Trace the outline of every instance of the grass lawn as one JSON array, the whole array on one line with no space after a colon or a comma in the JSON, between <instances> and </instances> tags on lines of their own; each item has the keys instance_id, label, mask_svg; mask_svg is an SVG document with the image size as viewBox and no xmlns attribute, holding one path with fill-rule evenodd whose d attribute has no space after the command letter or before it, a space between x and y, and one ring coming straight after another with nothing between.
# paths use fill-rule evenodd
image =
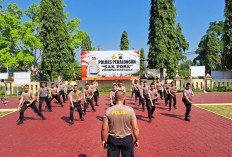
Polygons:
<instances>
[{"instance_id":1,"label":"grass lawn","mask_svg":"<svg viewBox=\"0 0 232 157\"><path fill-rule=\"evenodd\" d=\"M197 106L200 107L204 109L209 110L213 112L217 113L232 119L232 105L201 105Z\"/></svg>"},{"instance_id":2,"label":"grass lawn","mask_svg":"<svg viewBox=\"0 0 232 157\"><path fill-rule=\"evenodd\" d=\"M0 117L1 117L7 114L13 112L11 111L0 111Z\"/></svg>"}]
</instances>

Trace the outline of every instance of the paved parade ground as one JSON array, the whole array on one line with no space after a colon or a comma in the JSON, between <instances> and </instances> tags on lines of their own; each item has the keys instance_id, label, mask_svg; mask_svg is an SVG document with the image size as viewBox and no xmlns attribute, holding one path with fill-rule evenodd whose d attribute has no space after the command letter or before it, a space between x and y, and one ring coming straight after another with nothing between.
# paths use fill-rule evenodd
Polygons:
<instances>
[{"instance_id":1,"label":"paved parade ground","mask_svg":"<svg viewBox=\"0 0 232 157\"><path fill-rule=\"evenodd\" d=\"M63 109L53 101L53 112L51 113L45 109L45 102L43 106L43 113L47 120L43 121L29 108L25 113L25 120L23 124L19 126L15 125L18 118L18 111L0 118L0 156L5 157L68 157L102 157L106 156L106 150L102 149L100 136L101 128L104 112L109 106L109 95L101 95L99 102L100 106L96 107L97 112L91 112L90 107L85 117L85 121L79 121L77 111L74 115L74 125L69 127L69 100ZM132 100L129 95L127 96L126 105L133 107L137 116L140 132L140 148L135 150L135 157L151 157L158 156L177 157L181 156L185 157L194 156L198 157L203 156L213 157L226 156L224 157L232 156L232 120L223 117L194 106L192 107L191 116L191 122L184 121L185 106L181 101L182 95L177 93L177 110L168 111L168 106L164 106L164 101L159 99L154 118L151 124L148 123L147 112L142 112L141 107L138 107L138 102L134 103L134 97ZM193 101L194 104L218 103L232 103L232 93L209 93L207 94L195 94ZM6 108L17 108L18 98L8 98L9 102L7 106L0 106L1 109Z\"/></svg>"}]
</instances>

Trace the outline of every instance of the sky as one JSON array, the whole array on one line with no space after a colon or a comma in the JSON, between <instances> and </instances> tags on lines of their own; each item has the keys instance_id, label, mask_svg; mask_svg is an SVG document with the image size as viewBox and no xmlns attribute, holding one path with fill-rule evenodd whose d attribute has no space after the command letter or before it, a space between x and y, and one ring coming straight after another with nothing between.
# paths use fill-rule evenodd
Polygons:
<instances>
[{"instance_id":1,"label":"sky","mask_svg":"<svg viewBox=\"0 0 232 157\"><path fill-rule=\"evenodd\" d=\"M140 50L143 47L147 56L149 48L147 45L148 37L149 20L150 0L63 0L67 7L65 8L64 12L70 12L70 18L78 18L81 20L80 29L87 32L89 34L92 41L92 46L97 47L99 44L103 50L120 50L120 41L123 30L127 30L130 44L130 49ZM176 0L175 5L177 9L177 14L176 21L181 23L183 33L189 43L189 49L185 52L191 52L196 50L200 41L201 37L205 34L210 22L224 20L224 14L225 0ZM26 9L33 3L39 3L41 0L6 0L2 3L4 8L10 3L17 3L21 9ZM187 55L188 59L194 59L197 55ZM77 59L79 62L79 56L77 55Z\"/></svg>"}]
</instances>

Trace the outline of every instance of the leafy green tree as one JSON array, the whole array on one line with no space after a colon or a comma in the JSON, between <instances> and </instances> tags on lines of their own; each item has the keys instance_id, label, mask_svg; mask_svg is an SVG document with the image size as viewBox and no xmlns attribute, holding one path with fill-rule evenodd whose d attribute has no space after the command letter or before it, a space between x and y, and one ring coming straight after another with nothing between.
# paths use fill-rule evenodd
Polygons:
<instances>
[{"instance_id":1,"label":"leafy green tree","mask_svg":"<svg viewBox=\"0 0 232 157\"><path fill-rule=\"evenodd\" d=\"M40 4L41 12L40 16L42 25L40 33L41 41L43 43L42 66L42 70L50 75L52 71L57 71L58 73L58 80L60 80L60 71L64 69L70 69L71 71L72 67L71 68L70 64L74 63L74 48L72 45L70 38L71 38L65 20L65 16L63 12L64 8L64 6L62 2L62 0L41 0Z\"/></svg>"},{"instance_id":2,"label":"leafy green tree","mask_svg":"<svg viewBox=\"0 0 232 157\"><path fill-rule=\"evenodd\" d=\"M145 68L145 55L144 50L145 49L141 48L140 53L140 77L142 77L142 73L144 68Z\"/></svg>"},{"instance_id":3,"label":"leafy green tree","mask_svg":"<svg viewBox=\"0 0 232 157\"><path fill-rule=\"evenodd\" d=\"M211 73L211 70L216 68L217 64L218 65L220 49L220 43L218 38L216 32L211 32L213 33L208 33L204 36L202 38L198 46L196 53L200 55L196 58L202 58L206 67L206 71L207 73Z\"/></svg>"},{"instance_id":4,"label":"leafy green tree","mask_svg":"<svg viewBox=\"0 0 232 157\"><path fill-rule=\"evenodd\" d=\"M225 0L226 5L225 8L225 23L224 30L225 32L223 38L224 44L224 48L222 64L228 69L232 69L232 63L231 65L232 57L232 0Z\"/></svg>"},{"instance_id":5,"label":"leafy green tree","mask_svg":"<svg viewBox=\"0 0 232 157\"><path fill-rule=\"evenodd\" d=\"M149 34L148 41L149 49L148 60L149 68L160 68L161 80L163 79L163 68L166 68L168 76L171 77L175 76L176 71L178 68L179 61L184 59L185 57L182 53L187 50L189 46L189 44L186 40L182 32L181 24L179 22L176 26L176 21L175 19L177 14L176 9L174 5L175 0L163 1L165 0L151 0L150 19Z\"/></svg>"},{"instance_id":6,"label":"leafy green tree","mask_svg":"<svg viewBox=\"0 0 232 157\"><path fill-rule=\"evenodd\" d=\"M92 50L92 46L91 45L92 43L89 35L87 35L82 41L81 45L81 49L85 51L89 51Z\"/></svg>"},{"instance_id":7,"label":"leafy green tree","mask_svg":"<svg viewBox=\"0 0 232 157\"><path fill-rule=\"evenodd\" d=\"M31 27L30 29L31 24L30 22L26 22L22 25L21 19L23 15L23 11L19 8L17 4L9 4L6 8L5 10L1 10L0 15L0 40L1 38L0 47L0 66L4 68L7 64L9 68L15 67L19 67L20 70L30 70L31 66L34 61L34 58L31 49L29 39L34 38L31 32L32 32Z\"/></svg>"},{"instance_id":8,"label":"leafy green tree","mask_svg":"<svg viewBox=\"0 0 232 157\"><path fill-rule=\"evenodd\" d=\"M129 44L128 35L126 31L123 31L122 38L121 36L120 50L129 50Z\"/></svg>"}]
</instances>

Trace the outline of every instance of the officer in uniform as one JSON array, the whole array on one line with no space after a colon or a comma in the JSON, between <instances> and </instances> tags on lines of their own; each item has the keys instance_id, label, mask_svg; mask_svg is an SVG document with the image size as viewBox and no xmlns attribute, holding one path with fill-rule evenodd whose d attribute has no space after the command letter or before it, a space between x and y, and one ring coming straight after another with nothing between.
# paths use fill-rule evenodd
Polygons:
<instances>
[{"instance_id":1,"label":"officer in uniform","mask_svg":"<svg viewBox=\"0 0 232 157\"><path fill-rule=\"evenodd\" d=\"M50 104L54 98L58 101L58 104L59 102L61 106L64 107L60 99L59 94L59 90L56 86L55 88L55 84L53 82L51 85L51 90L50 88L51 93Z\"/></svg>"},{"instance_id":2,"label":"officer in uniform","mask_svg":"<svg viewBox=\"0 0 232 157\"><path fill-rule=\"evenodd\" d=\"M162 101L163 99L162 86L162 82L161 84L160 79L158 79L156 84L156 88L158 91L161 98Z\"/></svg>"},{"instance_id":3,"label":"officer in uniform","mask_svg":"<svg viewBox=\"0 0 232 157\"><path fill-rule=\"evenodd\" d=\"M91 106L93 111L96 112L95 108L94 110L93 99L94 94L93 91L89 88L89 84L87 83L86 82L86 87L83 91L84 105L84 114L82 115L86 115L86 108L87 110L89 103Z\"/></svg>"},{"instance_id":4,"label":"officer in uniform","mask_svg":"<svg viewBox=\"0 0 232 157\"><path fill-rule=\"evenodd\" d=\"M96 87L97 96L99 99L99 89L98 91L99 85L96 79L94 79L94 83Z\"/></svg>"},{"instance_id":5,"label":"officer in uniform","mask_svg":"<svg viewBox=\"0 0 232 157\"><path fill-rule=\"evenodd\" d=\"M126 89L124 85L123 87L123 83L120 81L118 81L118 90L120 90L124 92L126 95ZM125 105L125 99L123 104Z\"/></svg>"},{"instance_id":6,"label":"officer in uniform","mask_svg":"<svg viewBox=\"0 0 232 157\"><path fill-rule=\"evenodd\" d=\"M92 60L87 69L87 75L88 73L87 77L97 77L97 76L99 72L100 67L99 66L96 62L96 57L92 57Z\"/></svg>"},{"instance_id":7,"label":"officer in uniform","mask_svg":"<svg viewBox=\"0 0 232 157\"><path fill-rule=\"evenodd\" d=\"M49 93L49 97L51 97L51 93L49 89L46 87L45 88L45 83L42 83L40 89L39 87L38 93L37 100L39 104L39 109L40 113L42 109L42 105L44 101L45 101L49 110L49 112L52 112L51 105L51 104L48 97L47 93Z\"/></svg>"},{"instance_id":8,"label":"officer in uniform","mask_svg":"<svg viewBox=\"0 0 232 157\"><path fill-rule=\"evenodd\" d=\"M82 95L81 91L78 90L78 86L76 85L75 84L73 88L74 90L70 92L69 97L70 95L70 119L71 121L69 125L70 125L70 126L74 124L73 117L74 110L76 107L79 114L79 117L81 121L84 121L84 118L82 116L82 110L81 105Z\"/></svg>"},{"instance_id":9,"label":"officer in uniform","mask_svg":"<svg viewBox=\"0 0 232 157\"><path fill-rule=\"evenodd\" d=\"M19 125L23 123L24 113L28 107L31 107L34 111L36 113L44 120L46 120L46 119L38 109L35 104L35 97L32 91L29 90L29 85L25 85L24 87L24 91L23 92L18 106L18 110L20 110L19 122L18 120L17 125ZM23 105L20 109L21 104L23 104Z\"/></svg>"},{"instance_id":10,"label":"officer in uniform","mask_svg":"<svg viewBox=\"0 0 232 157\"><path fill-rule=\"evenodd\" d=\"M139 90L139 85L137 81L138 80L134 80L134 84L132 86L132 94L131 98L133 98L133 94L135 94L135 103L137 100L138 96L139 92L138 94Z\"/></svg>"},{"instance_id":11,"label":"officer in uniform","mask_svg":"<svg viewBox=\"0 0 232 157\"><path fill-rule=\"evenodd\" d=\"M155 102L158 97L158 93L156 89L155 90L155 85L152 83L150 86L150 90L148 92L148 103L146 104L147 106L148 115L149 119L148 123L151 123L152 122L152 118L154 118L153 114L155 110Z\"/></svg>"},{"instance_id":12,"label":"officer in uniform","mask_svg":"<svg viewBox=\"0 0 232 157\"><path fill-rule=\"evenodd\" d=\"M183 92L183 99L182 99L186 107L185 119L186 121L190 121L189 116L190 118L190 114L192 103L192 98L194 95L194 94L191 88L191 84L189 83L188 83L187 82L186 87Z\"/></svg>"},{"instance_id":13,"label":"officer in uniform","mask_svg":"<svg viewBox=\"0 0 232 157\"><path fill-rule=\"evenodd\" d=\"M110 93L110 106L112 106L116 105L115 96L115 94L118 90L118 88L117 84L113 84L113 89Z\"/></svg>"},{"instance_id":14,"label":"officer in uniform","mask_svg":"<svg viewBox=\"0 0 232 157\"><path fill-rule=\"evenodd\" d=\"M173 103L174 101L173 106L176 110L177 109L176 104L176 98L177 86L176 88L175 83L173 80L171 83L170 91L171 99L173 99Z\"/></svg>"},{"instance_id":15,"label":"officer in uniform","mask_svg":"<svg viewBox=\"0 0 232 157\"><path fill-rule=\"evenodd\" d=\"M69 93L73 90L73 86L72 83L71 85L69 81L67 86L66 90L67 88L66 100L68 100L68 97Z\"/></svg>"},{"instance_id":16,"label":"officer in uniform","mask_svg":"<svg viewBox=\"0 0 232 157\"><path fill-rule=\"evenodd\" d=\"M94 100L96 104L95 105L95 106L99 106L98 103L97 89L97 87L95 83L93 82L95 81L92 81L90 87L91 91L92 90L94 94L93 98L94 96Z\"/></svg>"},{"instance_id":17,"label":"officer in uniform","mask_svg":"<svg viewBox=\"0 0 232 157\"><path fill-rule=\"evenodd\" d=\"M139 101L139 107L141 103L142 105L142 109L144 110L142 110L144 113L145 109L145 101L143 93L143 89L144 85L143 86L143 82L141 79L139 87L139 93L138 91L139 95L138 93Z\"/></svg>"},{"instance_id":18,"label":"officer in uniform","mask_svg":"<svg viewBox=\"0 0 232 157\"><path fill-rule=\"evenodd\" d=\"M169 100L168 95L168 94L170 86L169 82L168 84L168 79L165 79L165 84L163 86L164 90L163 94L164 93L165 102L165 106L167 106L168 102L168 98Z\"/></svg>"},{"instance_id":19,"label":"officer in uniform","mask_svg":"<svg viewBox=\"0 0 232 157\"><path fill-rule=\"evenodd\" d=\"M144 99L146 102L146 106L148 103L148 96L149 86L147 86L147 82L145 81L144 80L143 93Z\"/></svg>"},{"instance_id":20,"label":"officer in uniform","mask_svg":"<svg viewBox=\"0 0 232 157\"><path fill-rule=\"evenodd\" d=\"M66 87L61 80L60 83L58 87L59 91L59 98L62 94L63 99L63 103L66 103L65 97L65 93Z\"/></svg>"}]
</instances>

